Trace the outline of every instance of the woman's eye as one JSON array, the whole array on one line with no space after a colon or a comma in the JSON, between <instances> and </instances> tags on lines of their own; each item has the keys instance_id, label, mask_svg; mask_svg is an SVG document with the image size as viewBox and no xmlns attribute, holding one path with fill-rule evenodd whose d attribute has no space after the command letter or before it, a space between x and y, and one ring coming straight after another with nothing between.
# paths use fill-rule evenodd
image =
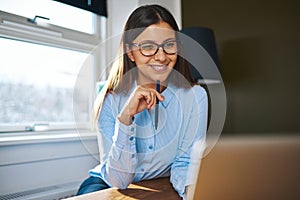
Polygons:
<instances>
[{"instance_id":1,"label":"woman's eye","mask_svg":"<svg viewBox=\"0 0 300 200\"><path fill-rule=\"evenodd\" d=\"M165 44L166 49L167 48L171 48L175 46L176 45L175 42L169 42Z\"/></svg>"},{"instance_id":2,"label":"woman's eye","mask_svg":"<svg viewBox=\"0 0 300 200\"><path fill-rule=\"evenodd\" d=\"M156 48L155 45L151 44L144 44L141 46L143 50L152 50Z\"/></svg>"}]
</instances>

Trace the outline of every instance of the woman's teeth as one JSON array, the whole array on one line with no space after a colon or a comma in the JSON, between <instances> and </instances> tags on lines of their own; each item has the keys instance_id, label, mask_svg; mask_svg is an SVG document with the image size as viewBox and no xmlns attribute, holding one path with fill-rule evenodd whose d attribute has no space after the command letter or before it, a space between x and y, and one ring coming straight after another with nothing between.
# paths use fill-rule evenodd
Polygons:
<instances>
[{"instance_id":1,"label":"woman's teeth","mask_svg":"<svg viewBox=\"0 0 300 200\"><path fill-rule=\"evenodd\" d=\"M164 65L151 65L152 68L156 71L164 71L167 67Z\"/></svg>"}]
</instances>

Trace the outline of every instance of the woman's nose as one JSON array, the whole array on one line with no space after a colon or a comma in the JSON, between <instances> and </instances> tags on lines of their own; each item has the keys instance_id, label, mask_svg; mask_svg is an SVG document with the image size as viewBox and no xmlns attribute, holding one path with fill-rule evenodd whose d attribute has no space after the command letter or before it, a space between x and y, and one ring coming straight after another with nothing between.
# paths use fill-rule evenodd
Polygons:
<instances>
[{"instance_id":1,"label":"woman's nose","mask_svg":"<svg viewBox=\"0 0 300 200\"><path fill-rule=\"evenodd\" d=\"M157 52L154 56L154 59L157 60L162 61L166 60L166 56L165 52L164 52L162 47L160 47Z\"/></svg>"}]
</instances>

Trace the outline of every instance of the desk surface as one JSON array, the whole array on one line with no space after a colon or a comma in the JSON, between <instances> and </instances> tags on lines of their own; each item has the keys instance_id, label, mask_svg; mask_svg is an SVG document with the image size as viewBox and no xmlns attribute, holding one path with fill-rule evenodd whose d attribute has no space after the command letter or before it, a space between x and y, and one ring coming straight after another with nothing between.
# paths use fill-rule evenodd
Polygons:
<instances>
[{"instance_id":1,"label":"desk surface","mask_svg":"<svg viewBox=\"0 0 300 200\"><path fill-rule=\"evenodd\" d=\"M140 199L147 200L161 200L159 199L168 200L180 200L180 198L176 191L173 188L168 178L161 178L157 179L149 180L136 183L130 184L128 188L124 190L122 190L115 188L111 188L91 193L79 196L69 198L66 200L136 200Z\"/></svg>"}]
</instances>

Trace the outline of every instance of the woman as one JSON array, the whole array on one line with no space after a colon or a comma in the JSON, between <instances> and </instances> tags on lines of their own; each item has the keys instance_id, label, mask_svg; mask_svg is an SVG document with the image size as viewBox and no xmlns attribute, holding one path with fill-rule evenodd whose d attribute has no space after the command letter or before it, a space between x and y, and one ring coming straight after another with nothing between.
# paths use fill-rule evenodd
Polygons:
<instances>
[{"instance_id":1,"label":"woman","mask_svg":"<svg viewBox=\"0 0 300 200\"><path fill-rule=\"evenodd\" d=\"M125 26L122 38L119 62L113 66L106 84L95 101L95 117L100 137L100 164L90 171L90 178L84 181L79 190L77 195L112 187L123 189L133 182L161 177L169 177L174 188L182 198L185 194L186 188L194 182L195 175L187 172L199 164L201 156L191 157L196 142L202 144L205 139L207 119L207 96L205 90L193 82L186 61L178 54L183 55L183 50L180 46L178 27L174 18L168 10L158 5L148 5L137 8L130 16ZM158 112L158 125L155 124L155 112ZM196 149L197 155L201 149ZM155 108L157 102L159 106Z\"/></svg>"}]
</instances>

